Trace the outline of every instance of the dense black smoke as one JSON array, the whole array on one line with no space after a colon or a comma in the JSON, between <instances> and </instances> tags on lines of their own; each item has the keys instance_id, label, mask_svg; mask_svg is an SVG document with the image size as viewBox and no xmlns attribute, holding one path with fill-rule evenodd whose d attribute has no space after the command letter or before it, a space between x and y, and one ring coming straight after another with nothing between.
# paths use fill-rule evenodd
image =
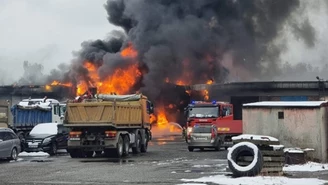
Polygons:
<instances>
[{"instance_id":1,"label":"dense black smoke","mask_svg":"<svg viewBox=\"0 0 328 185\"><path fill-rule=\"evenodd\" d=\"M143 82L146 86L142 89L149 94L156 96L162 88L163 83L167 77L173 82L186 77L190 83L204 83L211 78L216 82L224 81L223 68L221 61L224 53L231 52L233 65L241 66L248 71L252 71L253 78L260 78L266 71L261 64L263 60L270 61L270 70L278 70L277 58L280 52L280 47L274 47L270 44L276 37L279 31L290 15L299 5L298 0L268 0L264 1L258 0L253 1L213 0L200 1L196 0L135 0L131 1L119 0L108 0L105 6L108 13L109 22L124 29L127 35L127 41L132 42L139 53L139 60L147 66L149 70L144 76ZM299 28L297 33L301 34L303 29Z\"/></svg>"}]
</instances>

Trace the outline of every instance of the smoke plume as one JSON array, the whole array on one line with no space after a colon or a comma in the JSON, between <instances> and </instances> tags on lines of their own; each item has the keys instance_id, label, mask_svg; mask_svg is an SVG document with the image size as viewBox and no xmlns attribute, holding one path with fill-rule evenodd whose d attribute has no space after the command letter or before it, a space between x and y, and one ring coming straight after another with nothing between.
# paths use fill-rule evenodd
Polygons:
<instances>
[{"instance_id":1,"label":"smoke plume","mask_svg":"<svg viewBox=\"0 0 328 185\"><path fill-rule=\"evenodd\" d=\"M297 0L238 1L226 0L219 1L215 0L200 1L196 0L136 0L132 1L118 0L108 0L105 6L109 22L122 28L125 33L117 31L111 34L110 38L105 40L87 41L82 44L82 49L76 53L69 74L69 79L93 81L84 66L86 60L97 66L99 75L103 79L112 75L117 68L123 69L132 64L129 59L121 57L118 52L131 43L138 52L138 67L142 74L135 83L138 88L153 98L157 97L160 92L164 87L164 82L187 84L204 83L209 80L220 82L226 80L227 76L223 70L233 71L237 67L252 74L250 78L260 78L270 70L273 76L275 70L279 70L278 56L283 48L273 45L272 43L294 10L298 8L300 4ZM312 33L307 23L300 27L294 26L296 34L302 37ZM224 66L224 56L228 52L231 56L231 62L230 67ZM309 39L308 44L313 44ZM267 66L263 66L266 60Z\"/></svg>"}]
</instances>

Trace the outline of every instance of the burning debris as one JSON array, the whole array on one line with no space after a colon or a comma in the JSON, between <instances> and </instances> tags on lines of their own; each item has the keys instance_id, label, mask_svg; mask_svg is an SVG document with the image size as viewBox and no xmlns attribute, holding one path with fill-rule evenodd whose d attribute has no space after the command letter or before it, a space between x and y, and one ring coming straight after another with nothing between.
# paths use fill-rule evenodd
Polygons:
<instances>
[{"instance_id":1,"label":"burning debris","mask_svg":"<svg viewBox=\"0 0 328 185\"><path fill-rule=\"evenodd\" d=\"M140 91L156 102L156 116L152 119L159 124L171 121L176 122L183 122L180 116L175 115L182 113L183 107L188 104L190 91L182 90L177 91L175 87L200 83L209 84L223 82L229 77L230 71L239 70L245 75L244 80L261 76L267 69L262 66L263 59L272 62L270 70L275 70L275 59L280 55L273 55L271 51L280 52L279 48L274 48L271 44L277 35L279 30L294 9L299 6L298 0L269 0L265 1L257 0L252 1L210 0L205 1L191 0L135 0L131 1L117 0L108 0L105 6L109 22L123 28L124 32L118 31L111 32L109 39L83 42L81 51L75 52L75 57L72 61L69 69L54 70L48 79L50 84L55 80L58 80L50 86L59 85L77 87L76 94L81 95L91 87L96 87L99 93L110 93L125 94ZM202 94L204 100L209 100L209 93L205 90Z\"/></svg>"}]
</instances>

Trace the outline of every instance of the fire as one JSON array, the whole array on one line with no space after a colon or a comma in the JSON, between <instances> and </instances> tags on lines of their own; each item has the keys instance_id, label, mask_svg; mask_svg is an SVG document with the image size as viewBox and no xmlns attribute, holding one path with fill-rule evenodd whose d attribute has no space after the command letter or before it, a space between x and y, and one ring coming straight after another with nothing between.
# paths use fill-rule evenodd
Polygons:
<instances>
[{"instance_id":1,"label":"fire","mask_svg":"<svg viewBox=\"0 0 328 185\"><path fill-rule=\"evenodd\" d=\"M127 57L136 58L138 55L137 51L135 49L132 44L133 43L128 43L128 47L127 47L120 52L122 53L120 53L122 57Z\"/></svg>"},{"instance_id":2,"label":"fire","mask_svg":"<svg viewBox=\"0 0 328 185\"><path fill-rule=\"evenodd\" d=\"M98 72L99 67L89 61L85 61L83 67L88 70L88 75L89 79L87 80L85 79L81 80L77 86L77 95L81 95L87 91L89 87L96 87L99 93L108 93L125 94L129 92L131 88L135 84L137 80L142 74L138 67L137 61L133 60L129 66L125 68L119 68L114 71L112 75L107 77L104 79L100 79ZM121 51L120 55L124 58L131 58L135 59L138 54L130 42L127 47Z\"/></svg>"},{"instance_id":3,"label":"fire","mask_svg":"<svg viewBox=\"0 0 328 185\"><path fill-rule=\"evenodd\" d=\"M70 87L73 85L70 83L61 83L61 82L54 80L56 81L54 81L49 85L54 86L65 86Z\"/></svg>"},{"instance_id":4,"label":"fire","mask_svg":"<svg viewBox=\"0 0 328 185\"><path fill-rule=\"evenodd\" d=\"M203 90L203 93L202 93L204 97L204 100L208 101L209 99L209 94L208 90ZM213 80L209 80L205 83L209 85L213 83Z\"/></svg>"}]
</instances>

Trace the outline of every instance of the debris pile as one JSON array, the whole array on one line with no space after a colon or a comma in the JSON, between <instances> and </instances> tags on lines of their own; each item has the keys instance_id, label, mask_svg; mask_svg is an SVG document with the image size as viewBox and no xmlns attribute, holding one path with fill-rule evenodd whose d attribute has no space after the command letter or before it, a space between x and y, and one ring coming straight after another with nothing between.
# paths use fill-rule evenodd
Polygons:
<instances>
[{"instance_id":1,"label":"debris pile","mask_svg":"<svg viewBox=\"0 0 328 185\"><path fill-rule=\"evenodd\" d=\"M235 177L249 176L264 175L283 175L283 168L285 160L284 153L284 146L280 144L279 140L275 138L269 136L253 135L245 135L247 134L238 136L232 138L234 144L232 148L230 148L227 156L229 168Z\"/></svg>"}]
</instances>

